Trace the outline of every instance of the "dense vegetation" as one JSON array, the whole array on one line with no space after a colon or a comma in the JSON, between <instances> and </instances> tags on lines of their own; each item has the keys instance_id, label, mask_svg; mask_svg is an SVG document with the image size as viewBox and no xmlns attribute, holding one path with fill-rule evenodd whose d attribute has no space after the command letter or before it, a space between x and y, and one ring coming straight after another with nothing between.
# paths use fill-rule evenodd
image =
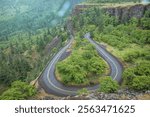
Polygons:
<instances>
[{"instance_id":1,"label":"dense vegetation","mask_svg":"<svg viewBox=\"0 0 150 117\"><path fill-rule=\"evenodd\" d=\"M123 76L125 85L128 86L128 87L138 91L143 90L143 91L150 90L150 63L146 61L142 61L138 63L137 64L137 65L133 67L133 66L125 70Z\"/></svg>"},{"instance_id":2,"label":"dense vegetation","mask_svg":"<svg viewBox=\"0 0 150 117\"><path fill-rule=\"evenodd\" d=\"M82 0L71 2L69 0L27 0L1 0L0 5L0 41L8 40L11 38L8 36L17 35L21 35L25 33L26 33L29 35L33 34L37 34L39 29L43 28L50 27L54 26L59 23L62 23L64 19L63 18L67 16L71 10L72 7L78 2L82 1Z\"/></svg>"},{"instance_id":3,"label":"dense vegetation","mask_svg":"<svg viewBox=\"0 0 150 117\"><path fill-rule=\"evenodd\" d=\"M14 0L9 1L7 0L0 2L0 40L0 94L5 95L8 91L13 94L13 91L9 91L9 89L14 82L19 80L19 81L28 83L33 80L37 78L42 70L44 69L46 64L59 49L59 48L63 46L69 37L68 27L65 23L64 19L69 12L71 7L76 3L69 3L69 8L64 11L62 16L57 15L62 13L64 4L68 4L68 0L46 1L40 1L20 0L22 1ZM55 22L55 18L61 21ZM58 23L61 22L61 25ZM26 97L23 98L26 99Z\"/></svg>"},{"instance_id":4,"label":"dense vegetation","mask_svg":"<svg viewBox=\"0 0 150 117\"><path fill-rule=\"evenodd\" d=\"M78 32L78 31L82 34L86 33L87 32L91 32L92 37L98 42L105 44L111 52L118 57L119 57L122 62L125 66L125 70L123 76L124 82L123 80L123 85L125 85L125 87L129 87L129 88L134 90L141 91L149 90L150 85L149 81L150 81L150 51L150 28L149 24L150 18L150 11L146 11L144 17L140 19L133 18L129 20L128 19L125 23L121 23L116 17L108 15L109 14L103 13L103 11L99 8L93 8L83 11L85 12L74 17L73 18L74 26L76 31ZM78 19L78 22L74 22Z\"/></svg>"},{"instance_id":5,"label":"dense vegetation","mask_svg":"<svg viewBox=\"0 0 150 117\"><path fill-rule=\"evenodd\" d=\"M19 41L17 41L14 43L10 43L10 44L7 48L3 49L0 50L1 55L0 58L0 82L1 84L10 85L11 83L12 82L16 80L26 81L30 81L36 77L38 76L38 72L40 72L43 68L50 57L51 55L46 52L46 45L52 41L53 37L51 34L51 30L50 32L46 32L43 34L35 36L30 37L30 39L28 42L27 40L24 42L19 43ZM62 31L54 30L59 32L55 34L53 33L55 37L59 33L58 39L59 38L58 44L55 44L56 47L51 49L50 51L53 53L60 47L62 43L61 40L64 42L67 38L67 33L60 32Z\"/></svg>"},{"instance_id":6,"label":"dense vegetation","mask_svg":"<svg viewBox=\"0 0 150 117\"><path fill-rule=\"evenodd\" d=\"M36 91L34 87L29 85L26 83L20 81L16 81L14 82L13 82L10 88L3 93L0 97L0 99L7 100L18 100L29 99L29 97L34 96L36 93Z\"/></svg>"},{"instance_id":7,"label":"dense vegetation","mask_svg":"<svg viewBox=\"0 0 150 117\"><path fill-rule=\"evenodd\" d=\"M92 85L98 83L98 78L106 73L106 68L107 66L105 62L99 56L95 48L85 39L81 39L78 37L75 44L71 54L68 58L62 61L58 62L58 63L56 66L57 72L58 70L59 76L62 78L60 79L64 84L71 85Z\"/></svg>"},{"instance_id":8,"label":"dense vegetation","mask_svg":"<svg viewBox=\"0 0 150 117\"><path fill-rule=\"evenodd\" d=\"M108 93L113 93L117 91L119 87L118 83L115 81L110 77L103 77L105 78L101 78L100 81L100 87L99 91L101 92Z\"/></svg>"}]
</instances>

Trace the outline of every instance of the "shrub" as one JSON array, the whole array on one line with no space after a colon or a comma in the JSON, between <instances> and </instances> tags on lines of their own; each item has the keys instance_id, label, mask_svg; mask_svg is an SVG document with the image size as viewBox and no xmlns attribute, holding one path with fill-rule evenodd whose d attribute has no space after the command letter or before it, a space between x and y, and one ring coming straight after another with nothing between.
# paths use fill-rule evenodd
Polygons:
<instances>
[{"instance_id":1,"label":"shrub","mask_svg":"<svg viewBox=\"0 0 150 117\"><path fill-rule=\"evenodd\" d=\"M135 74L138 76L150 76L150 62L144 61L143 62L139 62L137 66L136 65L136 69Z\"/></svg>"},{"instance_id":2,"label":"shrub","mask_svg":"<svg viewBox=\"0 0 150 117\"><path fill-rule=\"evenodd\" d=\"M3 93L1 97L0 95L0 99L5 100L19 100L28 99L30 97L35 95L36 93L36 91L33 86L31 86L28 84L24 82L18 81L16 81L12 83L11 88L10 88Z\"/></svg>"},{"instance_id":3,"label":"shrub","mask_svg":"<svg viewBox=\"0 0 150 117\"><path fill-rule=\"evenodd\" d=\"M124 84L130 87L132 83L133 78L137 75L134 74L135 69L133 68L129 68L127 69L123 72L123 76Z\"/></svg>"},{"instance_id":4,"label":"shrub","mask_svg":"<svg viewBox=\"0 0 150 117\"><path fill-rule=\"evenodd\" d=\"M88 89L84 88L80 90L78 90L78 95L85 95L89 94L89 93Z\"/></svg>"},{"instance_id":5,"label":"shrub","mask_svg":"<svg viewBox=\"0 0 150 117\"><path fill-rule=\"evenodd\" d=\"M124 56L123 57L124 61L127 62L131 63L135 61L136 59L141 57L141 58L146 56L146 53L144 51L136 50L131 50L127 52L126 52Z\"/></svg>"},{"instance_id":6,"label":"shrub","mask_svg":"<svg viewBox=\"0 0 150 117\"><path fill-rule=\"evenodd\" d=\"M141 24L144 29L150 29L150 22L149 18L142 18L141 20Z\"/></svg>"},{"instance_id":7,"label":"shrub","mask_svg":"<svg viewBox=\"0 0 150 117\"><path fill-rule=\"evenodd\" d=\"M148 76L138 76L134 78L132 84L132 88L135 90L139 91L143 91L150 90L150 77Z\"/></svg>"},{"instance_id":8,"label":"shrub","mask_svg":"<svg viewBox=\"0 0 150 117\"><path fill-rule=\"evenodd\" d=\"M119 87L118 83L115 81L111 79L113 78L109 77L104 77L106 78L102 78L100 81L100 87L99 91L102 92L109 93L113 93L117 91Z\"/></svg>"},{"instance_id":9,"label":"shrub","mask_svg":"<svg viewBox=\"0 0 150 117\"><path fill-rule=\"evenodd\" d=\"M126 85L130 88L134 90L142 91L147 90L149 90L150 84L150 68L149 70L150 66L150 63L146 61L141 62L137 63L137 66L126 69L123 74L123 77L125 85Z\"/></svg>"}]
</instances>

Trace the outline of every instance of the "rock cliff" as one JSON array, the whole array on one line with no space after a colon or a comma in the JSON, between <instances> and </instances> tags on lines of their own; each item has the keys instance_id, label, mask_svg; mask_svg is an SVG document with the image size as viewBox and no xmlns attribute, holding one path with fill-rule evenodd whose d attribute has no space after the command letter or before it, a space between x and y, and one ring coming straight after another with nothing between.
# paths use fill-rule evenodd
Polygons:
<instances>
[{"instance_id":1,"label":"rock cliff","mask_svg":"<svg viewBox=\"0 0 150 117\"><path fill-rule=\"evenodd\" d=\"M143 17L143 16L147 10L150 10L150 4L146 5L139 4L139 5L130 6L126 7L122 7L110 8L104 8L104 11L113 16L114 16L118 17L120 21L125 22L132 18L133 17L138 18L138 19Z\"/></svg>"},{"instance_id":2,"label":"rock cliff","mask_svg":"<svg viewBox=\"0 0 150 117\"><path fill-rule=\"evenodd\" d=\"M104 11L105 12L113 16L114 16L118 17L121 22L125 22L132 18L133 17L139 18L143 17L143 16L147 10L150 10L150 4L145 5L143 4L137 4L135 5L126 6L110 7L104 7L106 8L101 7L98 5L77 5L74 10L73 13L75 15L76 15L84 11L85 9L95 7L102 8Z\"/></svg>"}]
</instances>

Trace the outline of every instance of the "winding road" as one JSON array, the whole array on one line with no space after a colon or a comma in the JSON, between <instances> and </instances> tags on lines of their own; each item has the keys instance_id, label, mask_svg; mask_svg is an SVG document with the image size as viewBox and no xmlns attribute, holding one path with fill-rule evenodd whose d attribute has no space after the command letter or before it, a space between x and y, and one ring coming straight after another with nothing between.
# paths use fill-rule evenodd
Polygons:
<instances>
[{"instance_id":1,"label":"winding road","mask_svg":"<svg viewBox=\"0 0 150 117\"><path fill-rule=\"evenodd\" d=\"M68 87L64 85L58 81L56 80L55 75L55 66L58 61L63 54L71 45L73 41L73 38L72 38L65 47L60 50L48 64L46 68L39 79L38 80L39 84L47 93L52 94L59 96L72 96L77 94L77 91L81 88L73 87ZM123 68L120 62L111 54L101 45L96 43L96 42L91 39L90 34L91 33L86 33L84 37L88 40L89 40L91 44L93 44L100 55L109 65L111 70L110 75L113 79L119 82L121 82L121 77L123 69ZM86 87L89 90L97 90L99 87L99 85L94 85L96 86Z\"/></svg>"}]
</instances>

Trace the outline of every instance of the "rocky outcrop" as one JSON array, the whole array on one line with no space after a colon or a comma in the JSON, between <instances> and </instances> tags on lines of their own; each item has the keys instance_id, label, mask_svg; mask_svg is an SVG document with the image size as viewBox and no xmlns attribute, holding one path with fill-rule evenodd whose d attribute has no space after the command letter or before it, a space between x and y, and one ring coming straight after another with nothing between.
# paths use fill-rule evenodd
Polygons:
<instances>
[{"instance_id":1,"label":"rocky outcrop","mask_svg":"<svg viewBox=\"0 0 150 117\"><path fill-rule=\"evenodd\" d=\"M44 90L42 93L39 93L39 96L36 97L36 99L45 100L150 100L150 91L142 92L138 92L126 90L124 88L124 90L122 89L115 93L108 93L110 94L99 92L90 92L89 94L85 95L67 96L69 97L58 97L44 93L43 94Z\"/></svg>"},{"instance_id":2,"label":"rocky outcrop","mask_svg":"<svg viewBox=\"0 0 150 117\"><path fill-rule=\"evenodd\" d=\"M125 22L132 18L133 17L139 18L143 17L143 16L147 10L150 10L150 4L145 5L143 4L138 4L136 5L127 6L111 7L106 7L101 9L105 10L103 11L109 14L118 18L120 18L118 19L122 22ZM75 15L76 15L83 12L85 9L89 8L96 7L100 8L100 6L96 5L77 5L74 10L73 13Z\"/></svg>"},{"instance_id":3,"label":"rocky outcrop","mask_svg":"<svg viewBox=\"0 0 150 117\"><path fill-rule=\"evenodd\" d=\"M108 8L104 8L104 11L109 14L113 16L114 16L118 17L120 21L125 22L132 18L133 17L138 18L138 19L142 18L147 10L150 10L150 4L146 5L139 4L139 5L130 6L124 7L118 7Z\"/></svg>"},{"instance_id":4,"label":"rocky outcrop","mask_svg":"<svg viewBox=\"0 0 150 117\"><path fill-rule=\"evenodd\" d=\"M67 100L149 100L150 98L150 91L142 92L137 92L125 90L120 90L116 93L109 93L109 94L97 92L90 93L89 95L84 95L80 96L68 97L62 98L60 99Z\"/></svg>"}]
</instances>

